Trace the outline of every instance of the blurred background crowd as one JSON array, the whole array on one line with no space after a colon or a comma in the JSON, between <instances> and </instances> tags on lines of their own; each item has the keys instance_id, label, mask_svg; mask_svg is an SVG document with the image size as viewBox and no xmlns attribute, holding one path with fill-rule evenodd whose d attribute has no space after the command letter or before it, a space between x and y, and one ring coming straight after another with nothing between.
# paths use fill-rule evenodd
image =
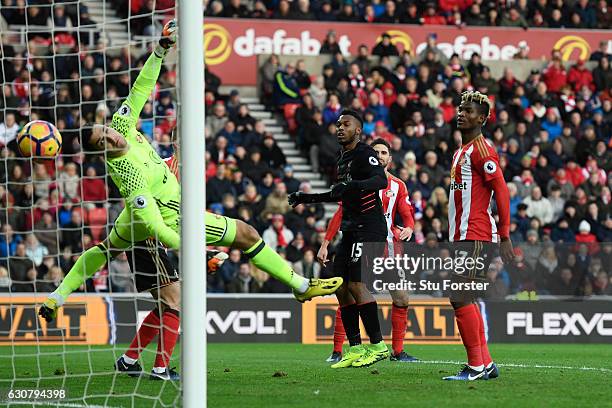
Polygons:
<instances>
[{"instance_id":1,"label":"blurred background crowd","mask_svg":"<svg viewBox=\"0 0 612 408\"><path fill-rule=\"evenodd\" d=\"M511 196L511 233L519 263L509 267L495 261L490 271L491 297L518 296L612 294L611 197L612 71L606 42L586 60L564 64L558 49L523 81L515 77L510 61L501 76L495 77L476 52L469 60L444 55L437 47L434 26L420 55L400 54L385 34L379 44L362 44L357 55L342 55L333 31L325 39L321 52L332 56L321 72L308 72L299 58L283 66L273 54L261 68L259 93L266 108L283 121L304 158L332 184L338 148L334 124L342 108L349 107L363 114L365 142L381 137L391 143L393 160L389 170L407 184L416 218L413 242L435 252L447 242L447 213L450 158L462 140L453 120L462 90L475 89L488 94L495 108L483 132L496 146ZM85 122L107 122L126 94L148 54L126 46L108 54L108 39L99 37L88 47L76 32L64 39L32 34L28 39L30 53L3 38L1 71L3 96L0 100L0 145L3 160L0 169L0 291L52 291L82 250L102 240L123 204L101 161L81 153L78 128ZM288 193L312 188L307 181L299 181L264 120L254 118L237 89L223 94L219 77L206 70L206 170L208 210L248 222L304 276L315 277L330 274L315 261L327 224L323 205L301 205L292 210L286 201ZM522 1L490 4L485 2L359 2L260 1L246 5L234 0L224 3L216 0L208 3L207 16L281 18L424 24L513 25L517 18L523 24L555 27L581 23L586 27L609 27L609 12L600 13L606 2ZM138 126L163 158L173 155L172 133L176 123L176 70L170 65L162 70L157 90L144 108ZM56 164L35 164L18 157L14 138L22 125L31 119L46 119L56 124L64 138L63 154ZM208 291L233 293L284 292L286 288L249 265L238 251L230 251L230 258L216 275L208 276ZM120 16L127 16L132 35L153 35L164 19L151 19L153 7L165 7L160 1L113 2ZM87 282L88 291L134 291L126 255L120 256ZM38 21L48 25L51 14L67 14L66 24L95 24L84 9L58 11L57 5ZM19 18L19 0L2 0L15 6L1 16L9 24L24 24ZM520 47L516 59L528 59L528 47Z\"/></svg>"},{"instance_id":2,"label":"blurred background crowd","mask_svg":"<svg viewBox=\"0 0 612 408\"><path fill-rule=\"evenodd\" d=\"M256 0L245 2L238 0L205 0L206 8L205 15L211 17L297 20L313 20L331 22L354 22L396 24L475 26L491 26L514 27L591 29L595 28L610 29L612 22L612 18L607 0L592 1L588 0L520 0L514 1L458 0L426 1L422 0L312 0Z\"/></svg>"}]
</instances>

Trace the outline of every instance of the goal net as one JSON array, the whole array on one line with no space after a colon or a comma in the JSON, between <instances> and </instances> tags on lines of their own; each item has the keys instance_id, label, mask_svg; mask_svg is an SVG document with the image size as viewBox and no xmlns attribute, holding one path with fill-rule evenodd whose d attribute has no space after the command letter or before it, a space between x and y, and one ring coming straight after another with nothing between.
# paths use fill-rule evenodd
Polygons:
<instances>
[{"instance_id":1,"label":"goal net","mask_svg":"<svg viewBox=\"0 0 612 408\"><path fill-rule=\"evenodd\" d=\"M150 253L150 260L131 269L138 256L132 249L107 260L103 266L68 298L52 323L38 316L38 309L72 268L80 255L104 241L125 204L105 164L108 154L86 154L82 147L82 129L95 124L110 124L114 113L120 108L160 36L163 25L175 15L174 0L132 0L48 1L2 0L0 22L1 48L0 147L2 155L0 166L0 365L0 405L103 406L181 406L180 382L150 380L149 375L154 365L158 365L157 339L164 328L162 317L157 320L156 332L138 358L144 374L138 378L115 372L114 364L125 353L141 324L159 304L147 290L138 292L152 280L137 274L152 274L159 286L160 271L171 267L164 261L178 262L177 255L171 251L161 260L156 242L139 244L139 250ZM162 158L172 157L178 101L176 67L177 51L171 50L163 62L158 80L143 108L136 127ZM21 157L16 142L17 133L27 122L38 119L53 123L62 134L63 151L56 160L39 161ZM168 368L179 367L180 344L168 362Z\"/></svg>"}]
</instances>

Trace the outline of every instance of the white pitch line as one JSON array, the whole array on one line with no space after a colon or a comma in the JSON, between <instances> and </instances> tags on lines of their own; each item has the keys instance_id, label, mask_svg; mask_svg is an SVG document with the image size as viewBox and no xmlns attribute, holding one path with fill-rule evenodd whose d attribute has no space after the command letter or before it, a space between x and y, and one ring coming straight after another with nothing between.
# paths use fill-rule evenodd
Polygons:
<instances>
[{"instance_id":1,"label":"white pitch line","mask_svg":"<svg viewBox=\"0 0 612 408\"><path fill-rule=\"evenodd\" d=\"M545 365L535 364L529 365L525 364L505 363L496 363L500 367L520 368L533 369L562 369L584 371L597 371L607 373L612 373L612 369L595 367L587 367L585 366L581 367L565 366ZM421 360L414 363L431 364L445 364L462 365L466 362L455 361L433 360Z\"/></svg>"}]
</instances>

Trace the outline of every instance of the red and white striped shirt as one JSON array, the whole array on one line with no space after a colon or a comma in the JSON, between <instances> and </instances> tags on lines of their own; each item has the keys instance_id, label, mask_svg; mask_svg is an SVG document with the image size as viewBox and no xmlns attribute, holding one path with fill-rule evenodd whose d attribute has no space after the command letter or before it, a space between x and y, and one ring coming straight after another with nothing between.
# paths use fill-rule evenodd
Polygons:
<instances>
[{"instance_id":1,"label":"red and white striped shirt","mask_svg":"<svg viewBox=\"0 0 612 408\"><path fill-rule=\"evenodd\" d=\"M509 237L509 198L507 194L507 189L499 163L498 154L490 142L481 135L475 139L458 149L453 156L451 171L451 179L449 201L449 241L479 240L478 241L498 242L500 237ZM499 230L491 213L491 200L494 190L496 194L496 200L500 217Z\"/></svg>"},{"instance_id":2,"label":"red and white striped shirt","mask_svg":"<svg viewBox=\"0 0 612 408\"><path fill-rule=\"evenodd\" d=\"M177 160L175 155L171 155L173 156L163 159L166 164L169 168L171 172L175 175L178 180L179 178L179 171L178 160Z\"/></svg>"},{"instance_id":3,"label":"red and white striped shirt","mask_svg":"<svg viewBox=\"0 0 612 408\"><path fill-rule=\"evenodd\" d=\"M387 188L379 191L388 232L387 242L391 244L395 241L398 241L399 233L400 232L394 222L396 214L398 210L405 228L406 227L414 228L413 208L409 198L409 194L406 186L404 182L393 175L389 175ZM338 209L330 221L326 234L325 239L331 241L339 230L342 218L342 206L340 205ZM393 247L389 246L389 254L392 255Z\"/></svg>"}]
</instances>

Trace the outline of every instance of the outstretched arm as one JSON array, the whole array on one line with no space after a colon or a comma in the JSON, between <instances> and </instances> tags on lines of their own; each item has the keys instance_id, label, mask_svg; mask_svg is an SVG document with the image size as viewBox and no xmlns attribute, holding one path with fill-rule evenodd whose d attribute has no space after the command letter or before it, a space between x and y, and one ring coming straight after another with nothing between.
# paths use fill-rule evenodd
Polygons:
<instances>
[{"instance_id":1,"label":"outstretched arm","mask_svg":"<svg viewBox=\"0 0 612 408\"><path fill-rule=\"evenodd\" d=\"M149 96L152 92L158 79L162 63L168 51L174 44L176 40L175 35L176 25L173 19L165 25L163 30L164 36L160 39L159 43L148 58L143 67L130 91L126 100L117 112L123 116L129 116L135 123L138 119L143 108Z\"/></svg>"}]
</instances>

